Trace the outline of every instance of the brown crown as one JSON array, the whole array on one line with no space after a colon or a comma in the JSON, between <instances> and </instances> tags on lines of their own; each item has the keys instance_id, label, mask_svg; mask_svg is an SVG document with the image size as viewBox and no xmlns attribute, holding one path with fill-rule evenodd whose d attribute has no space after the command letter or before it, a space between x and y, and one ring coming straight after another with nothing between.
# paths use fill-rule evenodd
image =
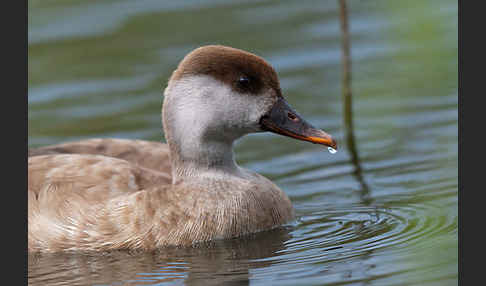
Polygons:
<instances>
[{"instance_id":1,"label":"brown crown","mask_svg":"<svg viewBox=\"0 0 486 286\"><path fill-rule=\"evenodd\" d=\"M262 58L246 51L219 45L211 45L198 48L189 53L180 63L178 67L173 73L170 80L178 80L189 75L208 75L213 77L230 86L235 90L253 94L257 94L261 91L269 88L275 90L277 96L281 96L279 81L275 70ZM246 84L242 86L239 80L242 76L250 79Z\"/></svg>"}]
</instances>

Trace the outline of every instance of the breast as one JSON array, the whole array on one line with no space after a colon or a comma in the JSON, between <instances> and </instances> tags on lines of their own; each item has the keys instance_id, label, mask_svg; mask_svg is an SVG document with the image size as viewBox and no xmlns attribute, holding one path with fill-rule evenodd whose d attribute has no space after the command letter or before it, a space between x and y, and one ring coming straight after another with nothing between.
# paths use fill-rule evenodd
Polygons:
<instances>
[{"instance_id":1,"label":"breast","mask_svg":"<svg viewBox=\"0 0 486 286\"><path fill-rule=\"evenodd\" d=\"M170 235L167 244L189 245L197 242L238 237L257 232L271 229L286 223L294 219L294 212L291 202L285 193L270 181L262 176L255 174L256 178L251 180L230 179L226 180L215 180L211 179L204 181L185 183L173 186L172 190L180 199L176 204L179 210L192 210L184 213L184 217Z\"/></svg>"}]
</instances>

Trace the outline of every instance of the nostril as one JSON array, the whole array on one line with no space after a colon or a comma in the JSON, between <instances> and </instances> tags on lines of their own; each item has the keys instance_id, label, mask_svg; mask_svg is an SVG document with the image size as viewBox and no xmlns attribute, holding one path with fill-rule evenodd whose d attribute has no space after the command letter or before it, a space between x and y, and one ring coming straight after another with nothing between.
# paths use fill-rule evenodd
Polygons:
<instances>
[{"instance_id":1,"label":"nostril","mask_svg":"<svg viewBox=\"0 0 486 286\"><path fill-rule=\"evenodd\" d=\"M296 122L299 121L299 120L296 115L295 115L292 113L288 112L287 115L290 120L291 118L291 120Z\"/></svg>"},{"instance_id":2,"label":"nostril","mask_svg":"<svg viewBox=\"0 0 486 286\"><path fill-rule=\"evenodd\" d=\"M263 121L268 119L270 117L267 115L265 115L261 117L259 121L260 124L263 124Z\"/></svg>"}]
</instances>

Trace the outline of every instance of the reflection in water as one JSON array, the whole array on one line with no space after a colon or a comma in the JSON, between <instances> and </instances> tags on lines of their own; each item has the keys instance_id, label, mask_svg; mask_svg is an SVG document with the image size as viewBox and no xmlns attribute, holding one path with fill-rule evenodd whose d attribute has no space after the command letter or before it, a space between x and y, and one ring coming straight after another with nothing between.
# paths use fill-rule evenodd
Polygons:
<instances>
[{"instance_id":1,"label":"reflection in water","mask_svg":"<svg viewBox=\"0 0 486 286\"><path fill-rule=\"evenodd\" d=\"M153 284L183 279L186 285L249 285L249 269L266 267L277 261L271 258L278 255L285 247L285 242L291 239L290 227L283 227L270 231L256 234L243 238L221 241L217 241L191 248L166 248L150 253L138 252L116 251L101 253L65 253L29 255L28 265L29 271L29 284L55 284L69 281L69 285L106 284L110 283L137 284Z\"/></svg>"},{"instance_id":2,"label":"reflection in water","mask_svg":"<svg viewBox=\"0 0 486 286\"><path fill-rule=\"evenodd\" d=\"M364 205L369 205L372 200L370 194L369 188L363 177L362 170L357 148L355 141L353 119L352 95L351 82L351 64L350 45L351 45L349 33L348 14L348 10L346 0L338 0L339 4L341 37L341 49L342 53L341 57L342 69L342 88L343 110L343 116L344 120L346 145L351 155L351 161L355 169L354 169L353 174L361 185L361 199Z\"/></svg>"}]
</instances>

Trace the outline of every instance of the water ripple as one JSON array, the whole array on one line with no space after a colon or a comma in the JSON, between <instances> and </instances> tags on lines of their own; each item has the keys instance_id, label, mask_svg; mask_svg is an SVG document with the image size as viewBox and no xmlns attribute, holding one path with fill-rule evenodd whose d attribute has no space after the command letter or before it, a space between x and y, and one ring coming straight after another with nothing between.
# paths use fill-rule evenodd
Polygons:
<instances>
[{"instance_id":1,"label":"water ripple","mask_svg":"<svg viewBox=\"0 0 486 286\"><path fill-rule=\"evenodd\" d=\"M347 259L351 257L360 256L368 252L374 252L386 249L388 254L409 251L405 246L411 246L422 242L436 235L447 233L453 234L457 226L457 216L444 215L440 206L432 204L409 204L401 206L387 207L381 206L344 205L340 207L308 205L301 204L299 208L300 213L303 213L296 222L296 228L292 233L293 238L286 242L286 254L273 258L278 262L289 264L300 263L326 262ZM295 254L299 252L304 252L299 255Z\"/></svg>"}]
</instances>

